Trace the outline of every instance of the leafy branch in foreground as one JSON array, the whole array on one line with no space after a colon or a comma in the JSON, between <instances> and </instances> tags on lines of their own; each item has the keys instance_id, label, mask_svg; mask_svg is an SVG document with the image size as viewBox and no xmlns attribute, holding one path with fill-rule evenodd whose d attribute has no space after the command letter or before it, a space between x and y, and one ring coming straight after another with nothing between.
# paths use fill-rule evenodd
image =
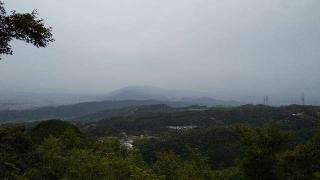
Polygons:
<instances>
[{"instance_id":1,"label":"leafy branch in foreground","mask_svg":"<svg viewBox=\"0 0 320 180\"><path fill-rule=\"evenodd\" d=\"M52 37L51 27L46 27L43 21L43 19L39 19L37 11L35 10L30 13L17 13L16 11L12 11L9 15L4 8L4 3L0 1L0 55L12 55L13 53L12 46L11 48L10 42L14 39L25 41L26 43L30 43L37 47L45 47L49 45L49 43L55 41Z\"/></svg>"}]
</instances>

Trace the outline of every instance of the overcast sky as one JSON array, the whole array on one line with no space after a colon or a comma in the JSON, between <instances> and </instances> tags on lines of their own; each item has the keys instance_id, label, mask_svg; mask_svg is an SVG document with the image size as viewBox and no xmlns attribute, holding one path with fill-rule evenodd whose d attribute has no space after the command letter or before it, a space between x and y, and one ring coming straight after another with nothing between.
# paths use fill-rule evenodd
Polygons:
<instances>
[{"instance_id":1,"label":"overcast sky","mask_svg":"<svg viewBox=\"0 0 320 180\"><path fill-rule=\"evenodd\" d=\"M102 93L126 86L137 85L150 85L165 88L225 93L231 96L255 96L259 97L266 94L277 96L290 97L298 96L302 92L313 98L318 98L320 87L320 0L314 0L90 0L4 0L8 10L16 10L20 12L29 12L33 9L37 9L41 17L45 19L46 24L52 26L55 42L47 48L39 49L18 41L12 43L15 55L11 56L5 56L0 63L0 90L15 91L92 93Z\"/></svg>"}]
</instances>

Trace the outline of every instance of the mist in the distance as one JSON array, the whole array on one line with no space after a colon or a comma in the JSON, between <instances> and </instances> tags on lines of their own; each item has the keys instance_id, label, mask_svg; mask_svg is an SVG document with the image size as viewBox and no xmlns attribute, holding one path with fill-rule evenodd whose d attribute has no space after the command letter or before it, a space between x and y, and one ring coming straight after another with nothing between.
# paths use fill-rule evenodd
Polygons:
<instances>
[{"instance_id":1,"label":"mist in the distance","mask_svg":"<svg viewBox=\"0 0 320 180\"><path fill-rule=\"evenodd\" d=\"M300 95L303 91L309 104L320 102L320 10L320 0L271 0L267 1L245 0L186 0L182 1L162 0L117 0L109 1L97 0L93 1L77 0L62 1L42 0L8 0L4 2L8 10L16 10L20 12L29 12L33 9L37 9L47 24L53 27L55 42L47 48L41 50L17 41L11 44L15 50L14 56L5 56L0 63L0 92L16 92L94 94L104 94L123 87L141 85L149 85L166 89L195 91L209 93L212 97L250 102L260 102L266 94L270 96L270 101L291 103L299 102Z\"/></svg>"}]
</instances>

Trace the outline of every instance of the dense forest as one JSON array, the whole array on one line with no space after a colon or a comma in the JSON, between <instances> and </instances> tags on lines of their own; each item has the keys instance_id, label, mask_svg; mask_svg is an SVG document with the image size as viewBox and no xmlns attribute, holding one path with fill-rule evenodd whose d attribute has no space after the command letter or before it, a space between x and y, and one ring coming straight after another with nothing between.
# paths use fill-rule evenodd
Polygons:
<instances>
[{"instance_id":1,"label":"dense forest","mask_svg":"<svg viewBox=\"0 0 320 180\"><path fill-rule=\"evenodd\" d=\"M315 179L320 178L320 107L310 106L296 106L272 107L259 105L255 106L251 105L229 108L214 108L192 107L179 110L162 105L155 105L151 106L143 106L134 113L125 114L96 121L78 121L68 122L57 120L51 120L33 123L1 125L0 134L0 178L5 179L167 179L171 180L176 179L269 179Z\"/></svg>"}]
</instances>

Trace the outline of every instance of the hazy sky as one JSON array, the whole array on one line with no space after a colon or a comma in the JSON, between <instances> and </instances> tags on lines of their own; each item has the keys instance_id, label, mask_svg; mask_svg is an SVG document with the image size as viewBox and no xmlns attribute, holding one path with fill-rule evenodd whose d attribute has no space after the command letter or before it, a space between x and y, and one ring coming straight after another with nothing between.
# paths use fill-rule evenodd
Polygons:
<instances>
[{"instance_id":1,"label":"hazy sky","mask_svg":"<svg viewBox=\"0 0 320 180\"><path fill-rule=\"evenodd\" d=\"M5 56L0 63L0 90L16 91L98 93L106 92L126 86L135 85L149 85L172 89L185 89L212 92L223 92L235 96L258 96L266 94L273 94L279 96L297 96L303 91L310 97L316 98L320 91L320 0L314 0L90 0L4 0L8 9L23 12L29 12L33 9L37 9L47 24L53 27L55 42L46 49L37 49L30 45L15 41L12 45L16 54L12 56Z\"/></svg>"}]
</instances>

